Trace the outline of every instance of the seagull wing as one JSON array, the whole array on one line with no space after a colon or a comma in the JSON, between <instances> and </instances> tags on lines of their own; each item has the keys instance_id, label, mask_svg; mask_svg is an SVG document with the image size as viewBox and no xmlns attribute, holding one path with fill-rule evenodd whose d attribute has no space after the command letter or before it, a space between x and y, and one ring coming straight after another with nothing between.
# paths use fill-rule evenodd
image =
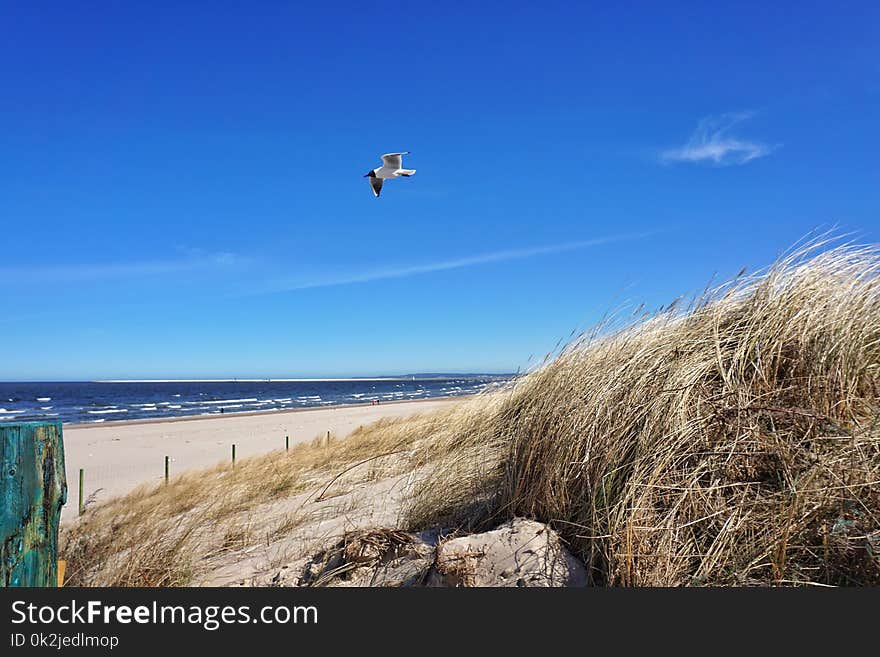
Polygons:
<instances>
[{"instance_id":1,"label":"seagull wing","mask_svg":"<svg viewBox=\"0 0 880 657\"><path fill-rule=\"evenodd\" d=\"M374 194L374 196L379 197L383 184L383 179L376 177L370 177L370 184Z\"/></svg>"},{"instance_id":2,"label":"seagull wing","mask_svg":"<svg viewBox=\"0 0 880 657\"><path fill-rule=\"evenodd\" d=\"M410 152L401 152L399 153L391 153L385 154L381 156L384 166L390 168L394 169L398 169L402 167L402 156Z\"/></svg>"}]
</instances>

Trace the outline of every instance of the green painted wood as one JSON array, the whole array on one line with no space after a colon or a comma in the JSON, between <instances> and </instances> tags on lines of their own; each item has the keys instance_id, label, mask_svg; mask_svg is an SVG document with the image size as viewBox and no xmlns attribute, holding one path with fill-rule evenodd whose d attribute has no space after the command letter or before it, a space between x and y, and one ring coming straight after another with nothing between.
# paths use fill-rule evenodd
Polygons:
<instances>
[{"instance_id":1,"label":"green painted wood","mask_svg":"<svg viewBox=\"0 0 880 657\"><path fill-rule=\"evenodd\" d=\"M57 542L60 513L67 497L62 430L62 424L58 423L30 423L0 424L0 542L0 586L22 586L53 587L57 585Z\"/></svg>"}]
</instances>

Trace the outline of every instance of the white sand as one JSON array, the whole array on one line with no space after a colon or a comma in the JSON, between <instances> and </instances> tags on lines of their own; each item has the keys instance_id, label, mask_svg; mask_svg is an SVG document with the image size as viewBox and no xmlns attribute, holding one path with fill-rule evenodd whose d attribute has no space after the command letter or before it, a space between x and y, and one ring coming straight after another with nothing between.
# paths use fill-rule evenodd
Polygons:
<instances>
[{"instance_id":1,"label":"white sand","mask_svg":"<svg viewBox=\"0 0 880 657\"><path fill-rule=\"evenodd\" d=\"M388 403L376 406L365 405L252 414L234 414L204 418L180 418L172 420L119 422L96 425L65 425L63 431L68 489L68 501L62 515L64 520L75 518L79 494L78 479L80 467L85 470L84 497L101 501L127 492L142 483L159 483L164 476L164 457L169 455L172 476L189 469L209 466L231 459L231 445L236 444L236 460L285 448L285 435L290 435L290 447L331 431L335 436L345 437L358 427L386 417L398 417L427 412L458 402L460 397L412 402Z\"/></svg>"}]
</instances>

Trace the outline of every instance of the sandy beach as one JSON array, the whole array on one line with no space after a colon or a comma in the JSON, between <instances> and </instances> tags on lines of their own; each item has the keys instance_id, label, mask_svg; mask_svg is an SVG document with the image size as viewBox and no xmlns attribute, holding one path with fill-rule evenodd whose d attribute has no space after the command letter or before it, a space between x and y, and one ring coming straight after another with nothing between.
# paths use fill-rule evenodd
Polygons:
<instances>
[{"instance_id":1,"label":"sandy beach","mask_svg":"<svg viewBox=\"0 0 880 657\"><path fill-rule=\"evenodd\" d=\"M462 401L460 397L382 404L306 409L268 413L246 413L222 416L106 423L93 425L73 424L64 426L65 459L68 488L68 501L62 515L64 520L75 518L78 496L78 475L80 468L84 469L84 497L100 501L125 493L142 483L159 483L164 476L164 458L169 455L171 476L191 469L209 466L231 459L231 445L236 444L236 460L285 448L285 436L290 436L290 446L312 439L328 431L339 437L346 436L359 426L374 422L382 418L400 417L427 412Z\"/></svg>"}]
</instances>

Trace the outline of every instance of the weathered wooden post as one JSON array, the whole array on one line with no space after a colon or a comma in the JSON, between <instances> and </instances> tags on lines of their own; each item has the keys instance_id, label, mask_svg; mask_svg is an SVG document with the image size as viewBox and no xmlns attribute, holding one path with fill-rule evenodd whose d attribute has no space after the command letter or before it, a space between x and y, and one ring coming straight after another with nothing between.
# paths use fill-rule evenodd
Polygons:
<instances>
[{"instance_id":1,"label":"weathered wooden post","mask_svg":"<svg viewBox=\"0 0 880 657\"><path fill-rule=\"evenodd\" d=\"M286 451L289 451L289 435L286 435L285 438L285 447Z\"/></svg>"},{"instance_id":2,"label":"weathered wooden post","mask_svg":"<svg viewBox=\"0 0 880 657\"><path fill-rule=\"evenodd\" d=\"M232 465L234 468L235 464L236 452L236 448L235 444L232 444Z\"/></svg>"},{"instance_id":3,"label":"weathered wooden post","mask_svg":"<svg viewBox=\"0 0 880 657\"><path fill-rule=\"evenodd\" d=\"M61 422L53 423L28 423L0 424L0 544L0 586L17 586L54 587L58 582L57 561L57 539L61 509L67 499L67 488Z\"/></svg>"},{"instance_id":4,"label":"weathered wooden post","mask_svg":"<svg viewBox=\"0 0 880 657\"><path fill-rule=\"evenodd\" d=\"M79 477L78 500L78 515L83 515L84 511L84 469L80 467L79 472Z\"/></svg>"},{"instance_id":5,"label":"weathered wooden post","mask_svg":"<svg viewBox=\"0 0 880 657\"><path fill-rule=\"evenodd\" d=\"M166 455L164 458L165 475L164 477L166 486L169 482L170 463L170 458Z\"/></svg>"}]
</instances>

